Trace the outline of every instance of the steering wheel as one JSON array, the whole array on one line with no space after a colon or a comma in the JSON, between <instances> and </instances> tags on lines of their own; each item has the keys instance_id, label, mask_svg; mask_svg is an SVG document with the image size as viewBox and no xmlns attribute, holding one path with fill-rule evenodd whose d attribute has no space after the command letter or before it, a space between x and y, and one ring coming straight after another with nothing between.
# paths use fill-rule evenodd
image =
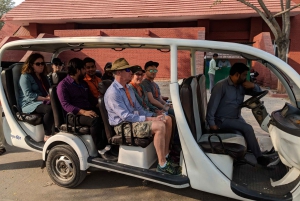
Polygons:
<instances>
[{"instance_id":1,"label":"steering wheel","mask_svg":"<svg viewBox=\"0 0 300 201\"><path fill-rule=\"evenodd\" d=\"M257 102L258 101L267 94L268 94L268 90L264 90L266 91L258 92L250 98L245 101L241 104L241 108L246 107L250 109L252 109L256 107L257 105L258 104L252 105L252 104Z\"/></svg>"}]
</instances>

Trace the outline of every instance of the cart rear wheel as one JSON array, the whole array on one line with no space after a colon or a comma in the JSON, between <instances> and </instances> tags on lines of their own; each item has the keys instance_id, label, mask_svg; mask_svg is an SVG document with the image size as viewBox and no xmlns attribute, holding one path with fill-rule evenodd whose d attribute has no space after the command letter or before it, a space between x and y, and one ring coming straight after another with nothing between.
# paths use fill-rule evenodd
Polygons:
<instances>
[{"instance_id":1,"label":"cart rear wheel","mask_svg":"<svg viewBox=\"0 0 300 201\"><path fill-rule=\"evenodd\" d=\"M78 185L83 181L86 176L86 171L81 171L80 168L80 163L77 155L73 149L68 145L57 145L51 149L49 153L46 161L46 165L48 173L53 182L60 186L68 188L76 187Z\"/></svg>"}]
</instances>

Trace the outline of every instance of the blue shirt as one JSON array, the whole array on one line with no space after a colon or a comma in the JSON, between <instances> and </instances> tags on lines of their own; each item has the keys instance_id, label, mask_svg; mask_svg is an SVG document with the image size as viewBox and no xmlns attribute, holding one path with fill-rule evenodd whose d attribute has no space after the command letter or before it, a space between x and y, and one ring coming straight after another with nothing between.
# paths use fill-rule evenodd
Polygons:
<instances>
[{"instance_id":1,"label":"blue shirt","mask_svg":"<svg viewBox=\"0 0 300 201\"><path fill-rule=\"evenodd\" d=\"M37 101L38 96L42 96L42 92L40 90L38 85L34 79L31 74L25 73L27 74L23 74L20 76L19 85L19 94L18 103L21 108L23 113L31 113L36 109L38 105L43 104L43 101Z\"/></svg>"},{"instance_id":2,"label":"blue shirt","mask_svg":"<svg viewBox=\"0 0 300 201\"><path fill-rule=\"evenodd\" d=\"M114 81L111 85L107 90L104 96L105 105L108 113L108 118L110 125L115 126L125 121L130 122L141 122L145 121L146 117L151 117L153 113L151 112L145 111L143 108L136 99L134 91L127 85L126 86L129 90L130 96L133 103L134 107L132 107L126 95L125 89L124 88L120 83L115 80ZM139 112L137 113L139 114L135 114L135 111Z\"/></svg>"},{"instance_id":3,"label":"blue shirt","mask_svg":"<svg viewBox=\"0 0 300 201\"><path fill-rule=\"evenodd\" d=\"M65 78L58 84L57 89L57 94L62 106L65 111L69 113L70 112L76 115L80 110L81 109L87 110L91 110L94 108L93 107L90 100L91 96L88 86L86 82L82 81L78 84L77 84L73 78L68 75L67 76L66 78Z\"/></svg>"},{"instance_id":4,"label":"blue shirt","mask_svg":"<svg viewBox=\"0 0 300 201\"><path fill-rule=\"evenodd\" d=\"M251 95L255 92L260 92L261 90L257 84L252 90L247 90L241 85L235 86L229 77L222 80L217 83L214 87L212 91L210 99L208 103L206 119L209 125L212 126L216 125L215 120L217 119L223 121L227 118L232 119L236 119L241 117L241 109L240 105L243 103L245 95Z\"/></svg>"}]
</instances>

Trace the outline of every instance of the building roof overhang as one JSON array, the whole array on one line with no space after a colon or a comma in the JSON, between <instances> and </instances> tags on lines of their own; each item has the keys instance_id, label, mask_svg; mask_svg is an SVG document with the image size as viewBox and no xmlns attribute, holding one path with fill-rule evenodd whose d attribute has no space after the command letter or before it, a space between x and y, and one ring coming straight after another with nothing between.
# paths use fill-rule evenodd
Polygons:
<instances>
[{"instance_id":1,"label":"building roof overhang","mask_svg":"<svg viewBox=\"0 0 300 201\"><path fill-rule=\"evenodd\" d=\"M258 49L249 46L236 43L221 42L204 40L179 39L177 38L155 38L133 37L101 37L70 37L48 38L18 40L7 43L1 47L1 51L6 50L19 50L34 51L57 54L68 50L75 51L80 51L83 49L92 49L96 48L113 49L117 51L122 51L128 49L155 49L159 51L168 52L172 49L172 45L176 45L177 50L191 51L192 50L204 52L216 52L241 56L248 59L255 60L259 59L259 58L246 52L238 51L247 48L254 50Z\"/></svg>"},{"instance_id":2,"label":"building roof overhang","mask_svg":"<svg viewBox=\"0 0 300 201\"><path fill-rule=\"evenodd\" d=\"M229 0L223 0L222 3L212 7L215 0L200 1L188 0L179 1L167 0L162 2L158 0L148 1L138 1L130 0L123 2L119 2L112 0L100 1L88 0L90 1L68 0L54 0L50 1L38 0L25 0L24 2L7 13L2 18L3 21L8 21L20 26L26 26L31 23L50 24L78 23L93 24L110 24L114 23L118 24L139 23L166 22L175 22L192 21L202 19L210 19L214 20L227 19L239 19L260 16L253 10L240 2ZM272 13L277 13L281 11L280 5L280 1L276 0L264 0L267 6ZM296 8L290 12L291 16L300 15L300 8ZM257 1L251 0L249 1L258 7Z\"/></svg>"}]
</instances>

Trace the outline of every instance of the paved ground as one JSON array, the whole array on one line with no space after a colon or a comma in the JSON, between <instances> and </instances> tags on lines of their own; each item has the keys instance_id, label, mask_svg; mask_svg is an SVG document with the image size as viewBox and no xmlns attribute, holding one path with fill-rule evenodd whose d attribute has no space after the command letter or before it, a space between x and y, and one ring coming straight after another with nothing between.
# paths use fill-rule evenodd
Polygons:
<instances>
[{"instance_id":1,"label":"paved ground","mask_svg":"<svg viewBox=\"0 0 300 201\"><path fill-rule=\"evenodd\" d=\"M154 200L183 200L187 201L194 200L209 201L213 200L218 201L231 201L231 199L202 192L188 188L179 190L152 183L145 187L142 184L142 180L107 171L100 171L89 173L87 177L81 185L74 189L67 189L59 187L53 184L46 171L41 169L41 155L37 153L31 152L18 148L8 146L6 155L0 156L0 200L51 200L83 200L87 199L92 200ZM270 148L270 141L267 134L260 129L253 116L250 110L244 108L243 115L247 122L253 126L256 132L259 141L264 138L263 149ZM266 97L263 99L269 112L282 108L287 99ZM164 95L169 96L167 83L160 83Z\"/></svg>"}]
</instances>

